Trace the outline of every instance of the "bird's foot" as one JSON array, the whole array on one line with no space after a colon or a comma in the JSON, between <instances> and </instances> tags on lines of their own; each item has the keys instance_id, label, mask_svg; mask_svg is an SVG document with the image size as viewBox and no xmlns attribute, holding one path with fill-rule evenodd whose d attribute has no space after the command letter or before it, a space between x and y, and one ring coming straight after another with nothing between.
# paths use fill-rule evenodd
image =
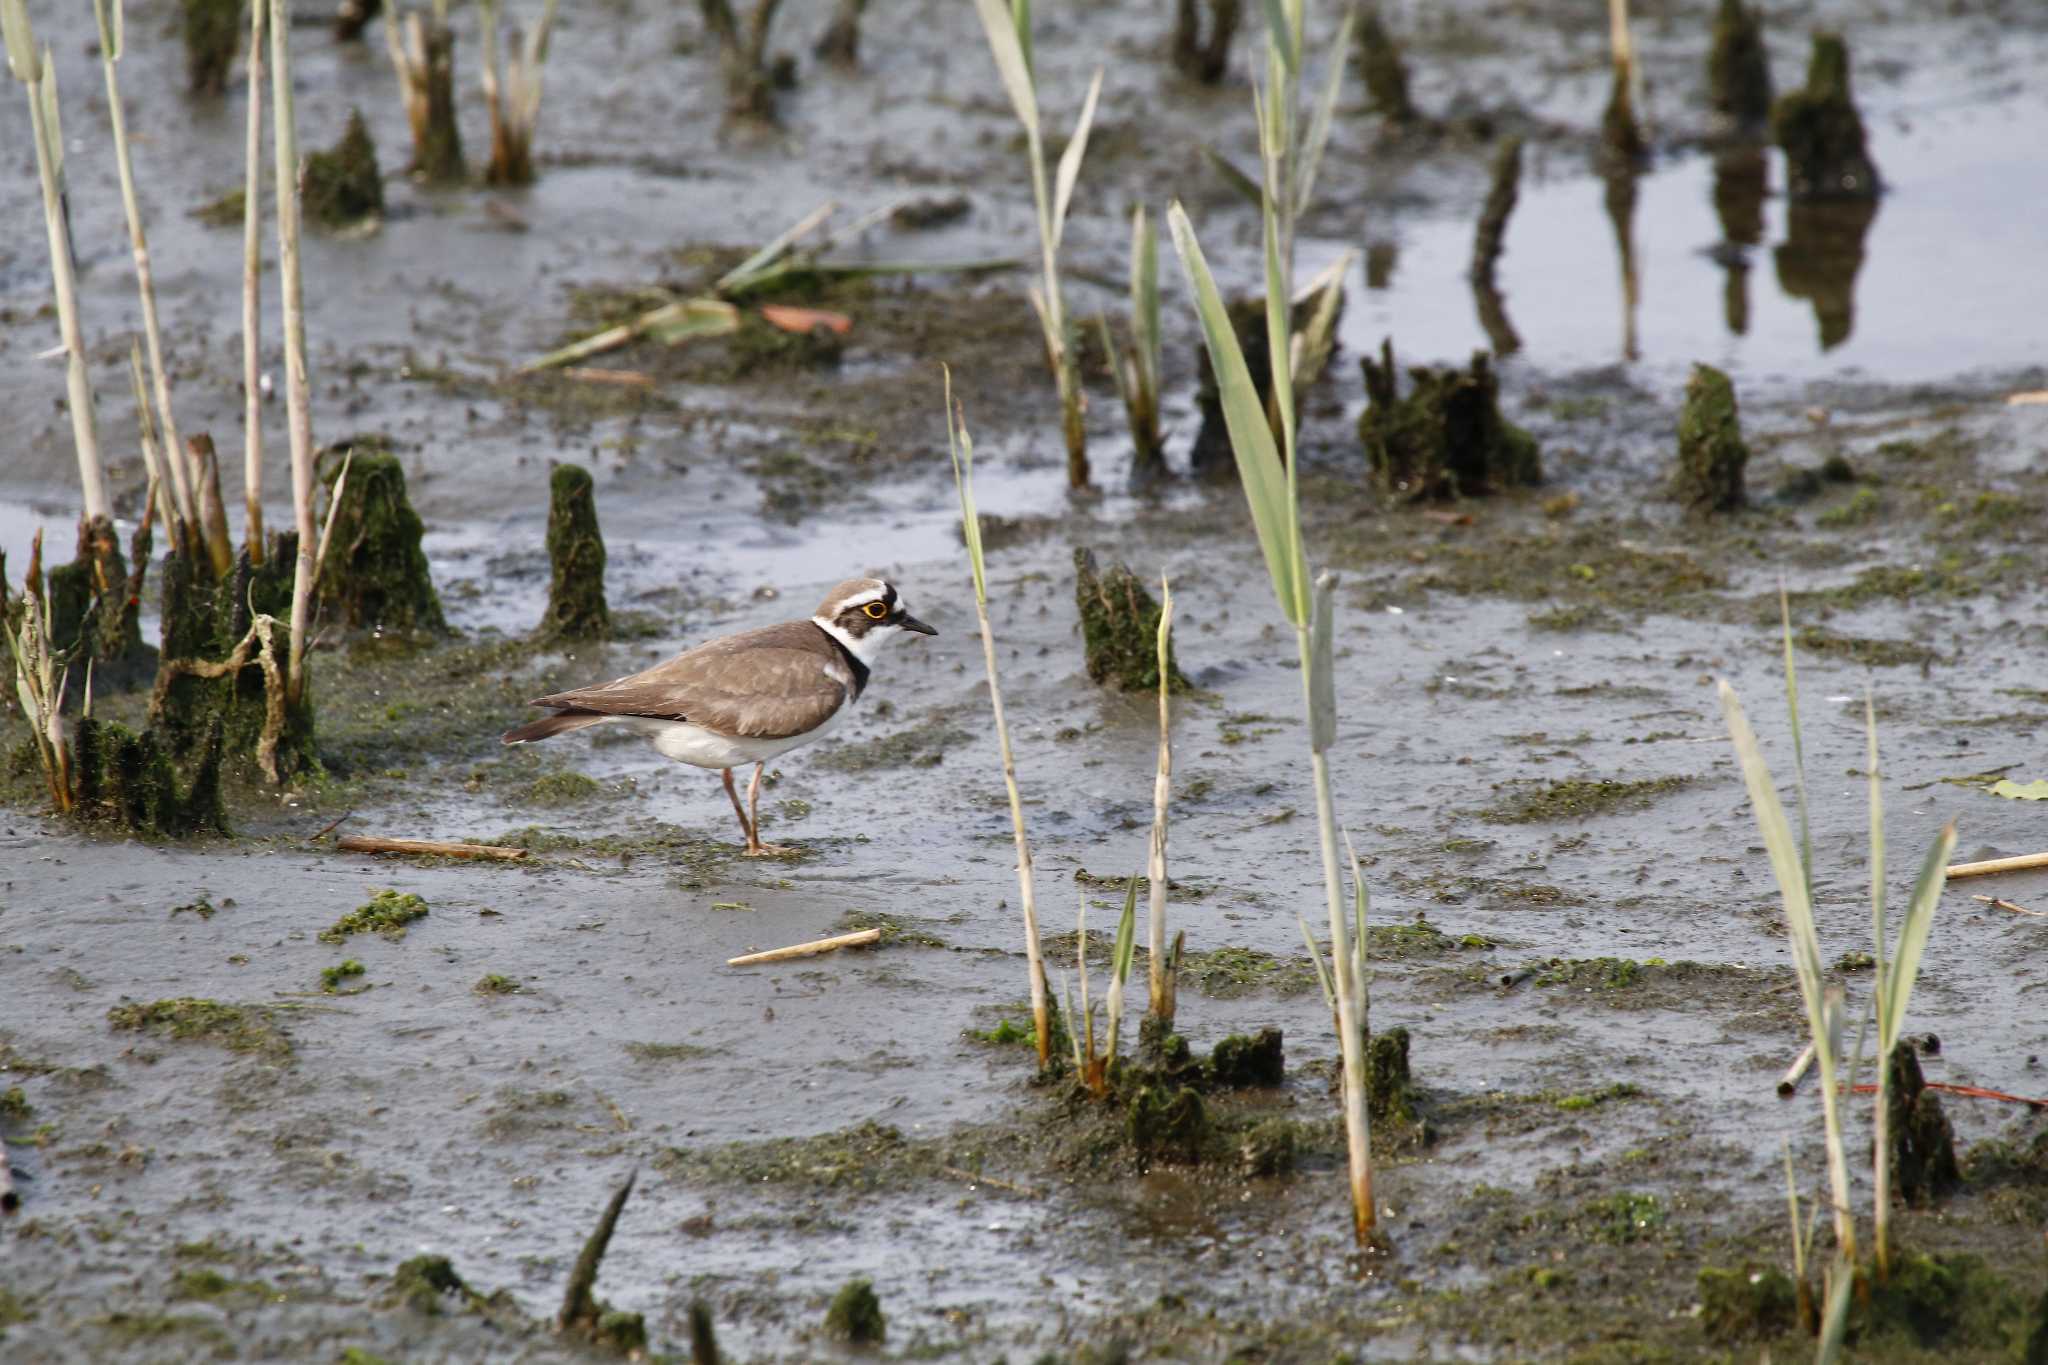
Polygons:
<instances>
[{"instance_id":1,"label":"bird's foot","mask_svg":"<svg viewBox=\"0 0 2048 1365\"><path fill-rule=\"evenodd\" d=\"M745 850L744 856L753 857L795 857L802 851L798 847L772 844L753 841Z\"/></svg>"}]
</instances>

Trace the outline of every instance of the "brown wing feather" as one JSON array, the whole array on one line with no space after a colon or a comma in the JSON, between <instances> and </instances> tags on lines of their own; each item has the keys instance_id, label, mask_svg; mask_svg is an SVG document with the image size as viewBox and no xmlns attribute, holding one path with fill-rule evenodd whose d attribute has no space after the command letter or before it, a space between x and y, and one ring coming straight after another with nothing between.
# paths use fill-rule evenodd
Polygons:
<instances>
[{"instance_id":1,"label":"brown wing feather","mask_svg":"<svg viewBox=\"0 0 2048 1365\"><path fill-rule=\"evenodd\" d=\"M794 622L712 640L641 672L602 684L541 697L531 704L560 710L690 721L725 734L762 738L783 738L807 732L829 719L846 700L848 685L825 672L828 663L836 662L827 637L810 622Z\"/></svg>"}]
</instances>

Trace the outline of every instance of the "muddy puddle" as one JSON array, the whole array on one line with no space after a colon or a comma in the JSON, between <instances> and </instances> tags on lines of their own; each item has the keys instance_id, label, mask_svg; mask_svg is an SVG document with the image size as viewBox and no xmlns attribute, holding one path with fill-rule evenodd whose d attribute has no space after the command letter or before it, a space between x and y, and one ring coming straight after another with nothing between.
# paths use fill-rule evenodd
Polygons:
<instances>
[{"instance_id":1,"label":"muddy puddle","mask_svg":"<svg viewBox=\"0 0 2048 1365\"><path fill-rule=\"evenodd\" d=\"M1389 132L1348 93L1300 251L1303 272L1356 250L1337 356L1304 410L1311 550L1341 574L1336 792L1372 885L1375 1028L1410 1031L1417 1115L1380 1133L1383 1257L1359 1261L1347 1227L1329 1020L1296 921L1322 909L1297 672L1234 486L1189 475L1197 359L1178 275L1166 261L1168 481L1136 487L1114 389L1090 372L1092 492L1071 496L1022 273L917 273L832 299L855 320L838 367L734 374L689 351L635 346L593 363L646 375L646 385L513 378L522 362L617 317L634 290L683 289L831 197L849 218L909 197L963 193L967 216L929 232L875 225L834 248L843 259L962 262L1032 250L1018 142L965 5L873 5L858 73L813 63L808 9L778 22L800 71L779 134L721 133L714 52L694 13L625 0L563 17L531 191L424 191L400 176L407 136L384 54L297 29L303 140L322 147L361 106L391 176L377 233L308 243L317 437L382 434L403 462L453 637L423 648L335 635L315 658L324 777L230 794L235 838L158 844L82 832L44 815L34 773L8 758L0 820L0 1094L22 1208L0 1224L0 1354L7 1359L564 1359L584 1352L544 1326L608 1194L639 1172L597 1287L679 1360L701 1301L733 1360L838 1359L826 1305L851 1278L871 1278L888 1322L884 1359L1753 1359L1701 1325L1701 1267L1789 1264L1782 1148L1810 1196L1824 1179L1818 1094L1773 1092L1805 1029L1774 890L1714 697L1727 677L1786 775L1776 593L1796 612L1822 939L1830 961L1868 946L1863 695L1874 694L1885 754L1894 905L1944 819L1969 860L2040 849L2038 811L1986 788L2043 776L2048 408L2004 402L2043 383L2037 231L2048 31L2030 6L1959 5L1935 19L1808 4L1768 16L1775 79L1794 85L1815 23L1848 23L1883 197L1820 315L1771 153L1768 194L1731 247L1699 105L1708 6L1678 3L1641 17L1654 147L1627 224L1635 307L1591 144L1607 79L1601 16L1554 5L1400 13L1432 131ZM1285 1031L1286 1083L1210 1098L1225 1144L1197 1165L1135 1157L1119 1116L1032 1079L1026 988L1011 840L939 407L937 364L950 360L975 430L1000 660L1058 980L1072 977L1077 902L1100 938L1146 852L1157 713L1082 673L1073 549L1172 575L1187 696L1175 700L1172 915L1190 950L1177 1023L1198 1053L1231 1034ZM883 572L940 635L896 646L848 723L773 765L763 832L801 857L747 861L716 777L607 738L503 749L527 697L636 669L710 635L805 615L833 581ZM1128 206L1184 197L1228 286L1252 284L1257 221L1201 160L1204 139L1250 165L1243 81L1210 93L1172 76L1155 7L1043 8L1037 53L1058 125L1099 59L1112 67L1069 238L1076 311L1120 314ZM1458 362L1489 340L1464 273L1491 148L1473 114L1529 137L1529 163L1497 281L1521 348L1502 360L1504 410L1543 444L1544 486L1500 498L1421 507L1378 494L1363 474L1358 360L1391 334L1403 362ZM238 182L242 103L188 100L168 7L136 5L124 68L183 425L239 449L238 237L187 215ZM1910 1020L1929 1079L2048 1097L2043 920L1973 900L1963 883L1945 897ZM16 571L39 524L65 559L75 490L48 304L26 139L4 139L0 403L17 416L0 470L0 548ZM62 73L88 336L119 513L137 513L142 476L124 370L132 298L89 18L36 14ZM2048 1288L2042 1113L1956 1097L1964 1189L1896 1223L1912 1248L1983 1256L2029 1306ZM546 471L566 458L593 470L619 639L567 648L527 640L547 601ZM1679 392L1695 360L1730 372L1753 448L1746 512L1689 523L1668 493ZM374 860L316 836L341 831L515 843L521 863ZM427 1314L391 1301L393 1268L431 1252L497 1305ZM726 958L865 926L885 929L876 949L746 969ZM1872 1359L2007 1359L1964 1328L1866 1345ZM384 890L421 900L403 935L321 936ZM1292 1134L1293 1174L1254 1174L1240 1143L1274 1120ZM282 404L270 405L272 520L286 519ZM1982 893L2048 910L2048 873L1982 885ZM123 1008L188 998L236 1008L158 1017Z\"/></svg>"}]
</instances>

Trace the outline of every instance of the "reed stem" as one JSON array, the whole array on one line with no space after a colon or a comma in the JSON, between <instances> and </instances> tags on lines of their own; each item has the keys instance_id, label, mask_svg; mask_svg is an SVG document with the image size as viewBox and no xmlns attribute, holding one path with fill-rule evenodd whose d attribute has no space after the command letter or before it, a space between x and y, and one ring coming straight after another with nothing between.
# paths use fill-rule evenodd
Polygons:
<instances>
[{"instance_id":1,"label":"reed stem","mask_svg":"<svg viewBox=\"0 0 2048 1365\"><path fill-rule=\"evenodd\" d=\"M263 564L266 552L262 507L264 450L261 380L261 161L264 54L268 7L266 0L256 0L251 6L251 33L248 52L248 98L245 165L244 250L242 314L243 336L245 523L244 545L252 566Z\"/></svg>"},{"instance_id":2,"label":"reed stem","mask_svg":"<svg viewBox=\"0 0 2048 1365\"><path fill-rule=\"evenodd\" d=\"M1172 757L1170 729L1170 687L1169 646L1174 607L1169 580L1162 574L1162 593L1158 631L1159 681L1159 742L1154 794L1154 816L1148 854L1148 979L1151 1011L1160 1038L1171 1032L1176 1006L1176 985L1167 957L1168 827Z\"/></svg>"},{"instance_id":3,"label":"reed stem","mask_svg":"<svg viewBox=\"0 0 2048 1365\"><path fill-rule=\"evenodd\" d=\"M274 113L275 182L280 250L279 266L284 335L287 407L297 544L287 662L287 700L295 704L304 697L306 640L312 605L316 539L313 512L314 455L306 349L300 247L299 161L289 48L290 0L268 0Z\"/></svg>"}]
</instances>

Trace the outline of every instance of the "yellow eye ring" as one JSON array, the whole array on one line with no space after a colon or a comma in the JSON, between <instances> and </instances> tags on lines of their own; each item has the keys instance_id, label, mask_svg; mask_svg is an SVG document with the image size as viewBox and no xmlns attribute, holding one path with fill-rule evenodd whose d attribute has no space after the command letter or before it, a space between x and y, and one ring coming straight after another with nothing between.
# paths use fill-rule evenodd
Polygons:
<instances>
[{"instance_id":1,"label":"yellow eye ring","mask_svg":"<svg viewBox=\"0 0 2048 1365\"><path fill-rule=\"evenodd\" d=\"M877 601L866 604L863 609L864 613L868 618L879 621L885 618L889 613L889 609L886 604Z\"/></svg>"}]
</instances>

